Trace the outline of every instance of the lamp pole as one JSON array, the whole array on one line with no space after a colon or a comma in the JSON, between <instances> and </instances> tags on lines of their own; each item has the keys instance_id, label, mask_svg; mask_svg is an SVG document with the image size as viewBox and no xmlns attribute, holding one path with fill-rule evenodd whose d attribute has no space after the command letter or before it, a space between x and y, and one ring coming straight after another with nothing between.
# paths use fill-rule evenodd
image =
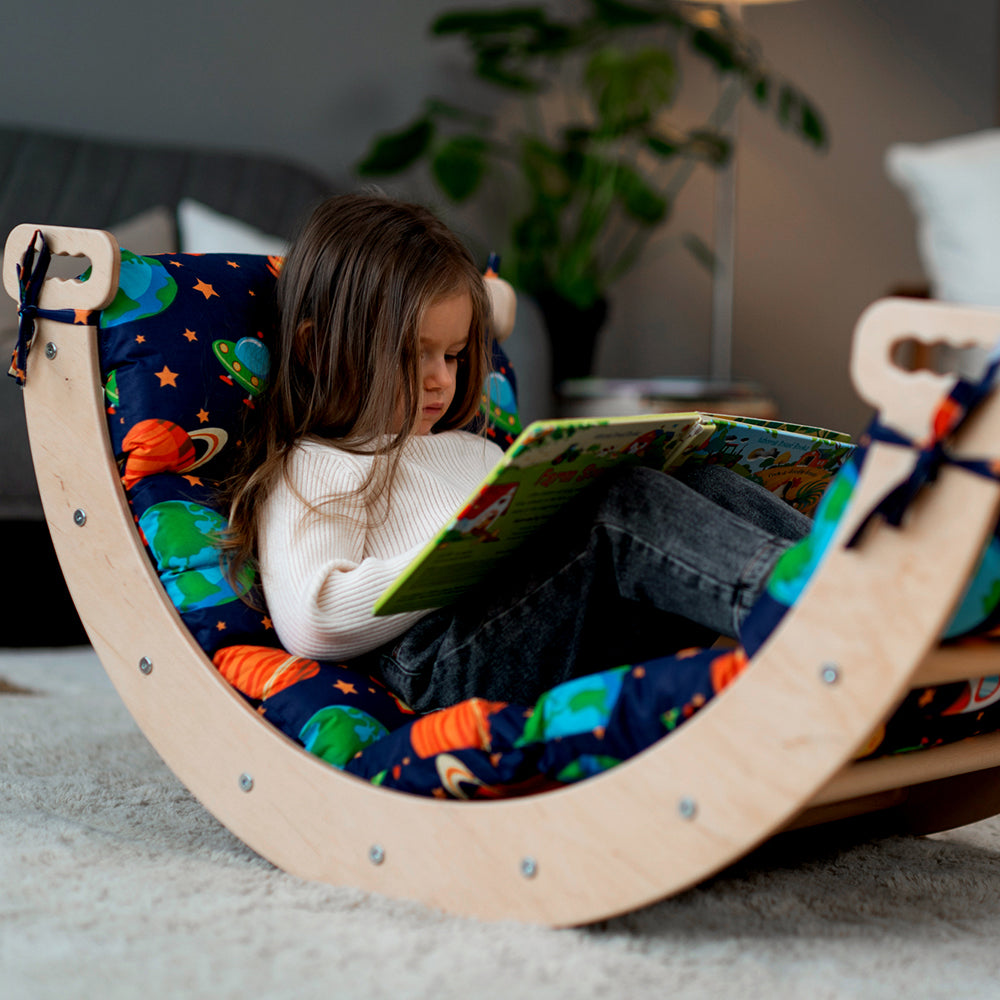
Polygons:
<instances>
[{"instance_id":1,"label":"lamp pole","mask_svg":"<svg viewBox=\"0 0 1000 1000\"><path fill-rule=\"evenodd\" d=\"M715 199L713 221L713 263L709 378L722 384L732 380L732 355L735 265L736 177L736 155L738 132L738 102L721 128L722 135L729 141L730 154L725 164L717 169L715 181ZM728 2L721 5L732 20L742 24L741 4L737 2Z\"/></svg>"},{"instance_id":2,"label":"lamp pole","mask_svg":"<svg viewBox=\"0 0 1000 1000\"><path fill-rule=\"evenodd\" d=\"M733 101L732 111L720 122L719 132L729 142L730 152L727 162L716 170L713 222L713 265L709 373L711 381L721 384L732 381L732 355L734 302L736 209L737 205L736 179L738 126L738 99ZM733 23L741 26L743 22L742 6L747 3L775 3L783 0L687 0L713 7L720 13L724 12ZM731 79L723 82L723 103L726 86L742 86L738 80Z\"/></svg>"}]
</instances>

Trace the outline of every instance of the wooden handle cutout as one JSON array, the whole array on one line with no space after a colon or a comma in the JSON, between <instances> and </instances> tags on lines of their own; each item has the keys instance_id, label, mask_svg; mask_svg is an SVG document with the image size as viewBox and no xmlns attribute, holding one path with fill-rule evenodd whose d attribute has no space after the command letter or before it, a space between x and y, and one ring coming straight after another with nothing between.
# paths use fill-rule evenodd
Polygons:
<instances>
[{"instance_id":1,"label":"wooden handle cutout","mask_svg":"<svg viewBox=\"0 0 1000 1000\"><path fill-rule=\"evenodd\" d=\"M932 301L901 299L885 299L872 305L862 315L856 328L851 360L851 375L859 396L880 411L882 422L917 441L928 437L937 402L949 392L955 381L956 375L925 370L907 371L896 362L897 348L905 340L932 347L992 349L1000 339L1000 312Z\"/></svg>"},{"instance_id":2,"label":"wooden handle cutout","mask_svg":"<svg viewBox=\"0 0 1000 1000\"><path fill-rule=\"evenodd\" d=\"M114 237L106 231L28 224L21 224L13 229L7 238L3 262L3 285L9 296L17 302L19 295L16 267L31 243L34 234L39 231L43 233L53 255L90 259L91 273L87 280L48 278L42 286L39 303L42 308L92 310L103 309L112 301L117 290L120 264L119 247Z\"/></svg>"}]
</instances>

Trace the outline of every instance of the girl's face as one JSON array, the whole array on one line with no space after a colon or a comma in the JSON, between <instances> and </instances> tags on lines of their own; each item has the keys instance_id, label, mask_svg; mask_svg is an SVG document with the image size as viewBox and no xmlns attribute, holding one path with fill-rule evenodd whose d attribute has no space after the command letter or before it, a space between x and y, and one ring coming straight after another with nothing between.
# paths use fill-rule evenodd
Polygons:
<instances>
[{"instance_id":1,"label":"girl's face","mask_svg":"<svg viewBox=\"0 0 1000 1000\"><path fill-rule=\"evenodd\" d=\"M415 433L422 435L428 434L434 426L447 412L454 398L460 356L467 346L473 313L471 298L466 291L434 301L425 311L418 331L420 350L420 398Z\"/></svg>"}]
</instances>

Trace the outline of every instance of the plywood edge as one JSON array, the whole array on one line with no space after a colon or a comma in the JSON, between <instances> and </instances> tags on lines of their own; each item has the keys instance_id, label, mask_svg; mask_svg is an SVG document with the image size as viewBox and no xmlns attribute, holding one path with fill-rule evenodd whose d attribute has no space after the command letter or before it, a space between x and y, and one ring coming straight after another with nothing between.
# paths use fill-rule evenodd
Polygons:
<instances>
[{"instance_id":1,"label":"plywood edge","mask_svg":"<svg viewBox=\"0 0 1000 1000\"><path fill-rule=\"evenodd\" d=\"M791 820L848 761L855 749L901 695L943 624L996 511L996 487L947 469L904 533L875 529L860 550L836 550L800 602L744 674L725 692L672 736L604 775L545 795L491 803L439 802L379 789L330 768L261 722L223 682L183 628L146 561L120 491L104 430L94 330L48 325L44 332L58 347L52 362L34 364L26 391L32 445L47 516L74 597L105 666L140 726L174 772L219 819L260 854L293 874L419 900L461 914L566 925L590 922L644 905L699 882L741 856ZM876 451L858 494L865 503L892 481L901 467L890 451ZM994 442L1000 441L1000 403L991 402L986 424ZM963 518L949 516L957 497L962 499ZM76 509L87 514L82 528L73 521ZM828 665L837 666L836 683L828 683ZM148 673L138 668L144 656L154 665Z\"/></svg>"}]
</instances>

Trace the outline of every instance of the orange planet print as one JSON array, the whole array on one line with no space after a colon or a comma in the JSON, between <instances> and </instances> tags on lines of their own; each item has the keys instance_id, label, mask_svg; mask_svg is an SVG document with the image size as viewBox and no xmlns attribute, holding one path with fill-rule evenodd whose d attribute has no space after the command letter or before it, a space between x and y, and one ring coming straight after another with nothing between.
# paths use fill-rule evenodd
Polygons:
<instances>
[{"instance_id":1,"label":"orange planet print","mask_svg":"<svg viewBox=\"0 0 1000 1000\"><path fill-rule=\"evenodd\" d=\"M188 468L196 459L196 451L189 435L174 422L162 419L148 419L139 422L130 429L123 440L122 447L128 454L122 480L125 487L130 488L144 477L155 473L169 471L181 471Z\"/></svg>"},{"instance_id":2,"label":"orange planet print","mask_svg":"<svg viewBox=\"0 0 1000 1000\"><path fill-rule=\"evenodd\" d=\"M301 681L315 677L319 672L319 664L315 661L289 655L285 650L251 646L233 646L218 650L212 659L223 677L238 690L250 698L265 699L278 693Z\"/></svg>"},{"instance_id":3,"label":"orange planet print","mask_svg":"<svg viewBox=\"0 0 1000 1000\"><path fill-rule=\"evenodd\" d=\"M737 648L729 652L721 654L712 661L710 671L713 690L718 693L733 682L746 667L749 661L743 648Z\"/></svg>"},{"instance_id":4,"label":"orange planet print","mask_svg":"<svg viewBox=\"0 0 1000 1000\"><path fill-rule=\"evenodd\" d=\"M422 758L428 758L444 751L475 748L489 750L491 738L488 715L504 707L505 703L488 701L481 699L470 699L455 705L419 718L412 723L410 734L411 743L416 754Z\"/></svg>"}]
</instances>

